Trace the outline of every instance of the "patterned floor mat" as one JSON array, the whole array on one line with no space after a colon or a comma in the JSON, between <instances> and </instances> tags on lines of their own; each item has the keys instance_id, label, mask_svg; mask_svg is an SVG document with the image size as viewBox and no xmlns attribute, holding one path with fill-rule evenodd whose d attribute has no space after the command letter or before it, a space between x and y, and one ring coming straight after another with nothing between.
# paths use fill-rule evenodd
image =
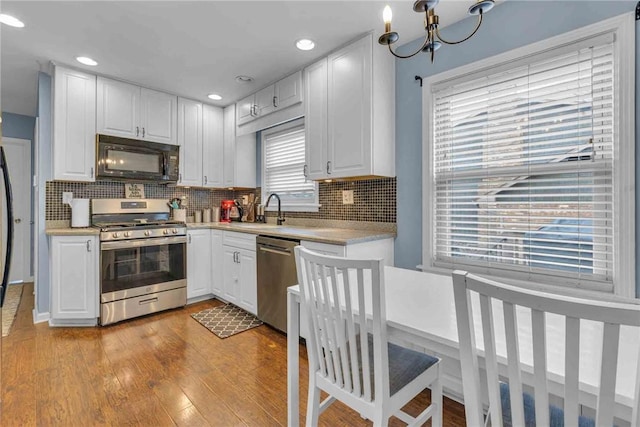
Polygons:
<instances>
[{"instance_id":1,"label":"patterned floor mat","mask_svg":"<svg viewBox=\"0 0 640 427\"><path fill-rule=\"evenodd\" d=\"M223 306L207 309L191 315L193 318L220 338L223 339L264 324L260 320L253 315L231 304L228 304Z\"/></svg>"}]
</instances>

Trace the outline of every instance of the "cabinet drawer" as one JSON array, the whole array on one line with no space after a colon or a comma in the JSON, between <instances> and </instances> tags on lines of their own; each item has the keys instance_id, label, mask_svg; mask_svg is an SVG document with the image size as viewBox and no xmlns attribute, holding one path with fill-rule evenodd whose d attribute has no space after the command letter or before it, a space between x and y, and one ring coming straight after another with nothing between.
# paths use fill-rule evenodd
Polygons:
<instances>
[{"instance_id":1,"label":"cabinet drawer","mask_svg":"<svg viewBox=\"0 0 640 427\"><path fill-rule=\"evenodd\" d=\"M306 248L313 251L317 252L321 254L334 256L345 257L346 255L346 246L315 242L307 241L301 241L301 245Z\"/></svg>"},{"instance_id":2,"label":"cabinet drawer","mask_svg":"<svg viewBox=\"0 0 640 427\"><path fill-rule=\"evenodd\" d=\"M236 232L228 231L223 231L223 245L226 245L250 250L256 252L256 235L252 234Z\"/></svg>"}]
</instances>

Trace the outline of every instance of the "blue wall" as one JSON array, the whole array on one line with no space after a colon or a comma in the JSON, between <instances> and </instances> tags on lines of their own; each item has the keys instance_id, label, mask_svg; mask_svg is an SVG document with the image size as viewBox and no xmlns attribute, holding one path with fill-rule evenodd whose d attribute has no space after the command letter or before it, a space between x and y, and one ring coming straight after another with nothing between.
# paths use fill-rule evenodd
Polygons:
<instances>
[{"instance_id":1,"label":"blue wall","mask_svg":"<svg viewBox=\"0 0 640 427\"><path fill-rule=\"evenodd\" d=\"M431 64L428 55L420 54L410 59L396 60L396 156L398 216L398 235L395 246L395 264L400 267L413 268L422 262L422 221L421 198L416 196L422 194L422 91L413 76L428 77L470 63L573 30L635 9L636 1L517 1L513 0L505 2L487 14L482 27L476 35L465 43L455 46L443 46L436 54L435 63ZM443 37L454 40L464 38L476 22L474 16L443 29ZM636 223L636 242L640 241L640 171L640 148L636 148ZM640 55L635 52L636 62L636 116L640 118L640 77ZM404 54L415 51L424 40L420 39L409 43L398 50ZM640 268L636 268L636 290L640 297ZM636 29L636 51L640 51L640 32ZM640 125L636 119L636 147L640 136ZM637 265L640 265L640 251L636 250ZM420 20L416 13L416 21Z\"/></svg>"},{"instance_id":2,"label":"blue wall","mask_svg":"<svg viewBox=\"0 0 640 427\"><path fill-rule=\"evenodd\" d=\"M3 112L2 115L2 128L3 136L15 138L26 139L33 142L34 136L35 117Z\"/></svg>"}]
</instances>

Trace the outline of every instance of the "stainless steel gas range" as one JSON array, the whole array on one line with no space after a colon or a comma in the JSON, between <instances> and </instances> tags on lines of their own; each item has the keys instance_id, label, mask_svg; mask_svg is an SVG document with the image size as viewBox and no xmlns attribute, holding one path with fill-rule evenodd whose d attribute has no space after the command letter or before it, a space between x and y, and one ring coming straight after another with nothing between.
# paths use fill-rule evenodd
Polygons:
<instances>
[{"instance_id":1,"label":"stainless steel gas range","mask_svg":"<svg viewBox=\"0 0 640 427\"><path fill-rule=\"evenodd\" d=\"M159 311L186 305L186 224L169 220L170 209L165 199L92 199L92 225L101 229L100 238L100 324L105 325Z\"/></svg>"}]
</instances>

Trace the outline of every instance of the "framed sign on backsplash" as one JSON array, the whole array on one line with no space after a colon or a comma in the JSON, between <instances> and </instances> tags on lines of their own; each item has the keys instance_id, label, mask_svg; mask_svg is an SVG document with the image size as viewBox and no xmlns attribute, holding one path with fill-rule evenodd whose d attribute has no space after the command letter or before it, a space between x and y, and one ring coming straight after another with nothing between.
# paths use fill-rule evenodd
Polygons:
<instances>
[{"instance_id":1,"label":"framed sign on backsplash","mask_svg":"<svg viewBox=\"0 0 640 427\"><path fill-rule=\"evenodd\" d=\"M141 199L145 198L145 193L144 184L138 183L125 183L125 198L130 199L128 198L135 199Z\"/></svg>"}]
</instances>

